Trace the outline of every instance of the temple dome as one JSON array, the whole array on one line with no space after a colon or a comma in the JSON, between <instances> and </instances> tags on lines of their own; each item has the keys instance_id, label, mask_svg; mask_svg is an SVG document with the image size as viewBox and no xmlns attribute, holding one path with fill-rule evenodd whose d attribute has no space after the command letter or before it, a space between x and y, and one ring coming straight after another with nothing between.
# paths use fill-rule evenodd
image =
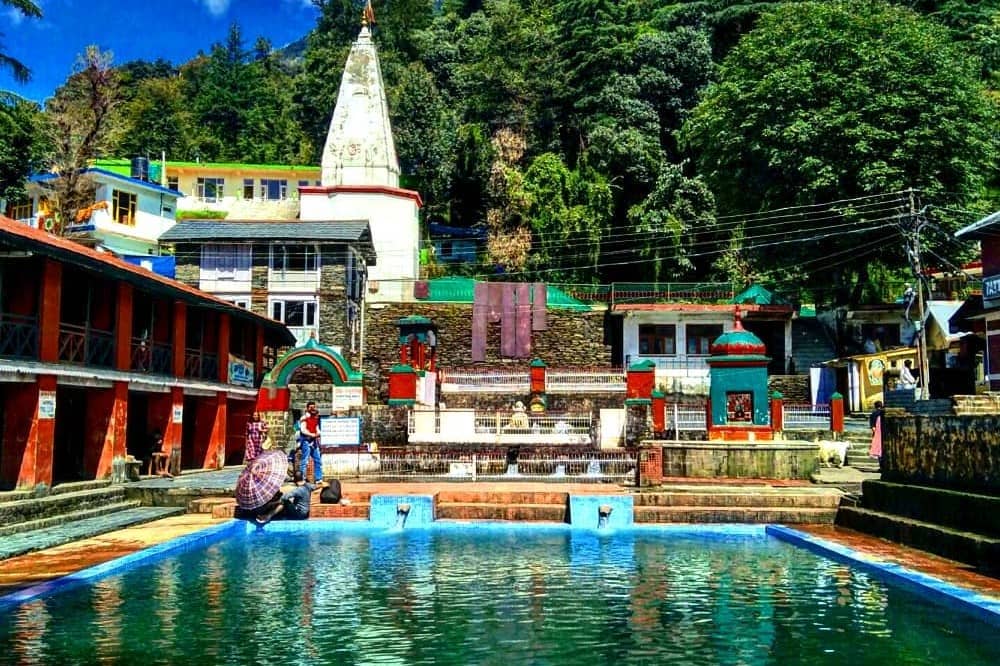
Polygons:
<instances>
[{"instance_id":1,"label":"temple dome","mask_svg":"<svg viewBox=\"0 0 1000 666\"><path fill-rule=\"evenodd\" d=\"M722 334L710 346L710 353L713 357L726 356L765 356L767 351L764 343L753 333L744 329L738 317L733 329Z\"/></svg>"}]
</instances>

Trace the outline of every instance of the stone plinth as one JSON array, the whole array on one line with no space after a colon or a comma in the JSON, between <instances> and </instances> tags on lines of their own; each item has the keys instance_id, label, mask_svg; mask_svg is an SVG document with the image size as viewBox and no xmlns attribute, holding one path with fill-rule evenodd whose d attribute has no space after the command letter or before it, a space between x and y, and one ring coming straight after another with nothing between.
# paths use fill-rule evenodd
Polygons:
<instances>
[{"instance_id":1,"label":"stone plinth","mask_svg":"<svg viewBox=\"0 0 1000 666\"><path fill-rule=\"evenodd\" d=\"M716 478L806 479L818 469L820 448L818 444L803 442L766 442L728 442L724 443L698 442L643 442L643 447L659 446L662 450L663 472L664 477Z\"/></svg>"}]
</instances>

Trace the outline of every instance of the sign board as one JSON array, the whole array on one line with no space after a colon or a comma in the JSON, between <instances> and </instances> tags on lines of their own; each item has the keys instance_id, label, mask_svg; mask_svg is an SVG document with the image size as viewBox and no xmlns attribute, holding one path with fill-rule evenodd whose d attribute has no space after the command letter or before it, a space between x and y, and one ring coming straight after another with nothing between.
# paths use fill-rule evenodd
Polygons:
<instances>
[{"instance_id":1,"label":"sign board","mask_svg":"<svg viewBox=\"0 0 1000 666\"><path fill-rule=\"evenodd\" d=\"M985 307L991 307L1000 302L1000 275L993 275L983 279L982 286L982 295Z\"/></svg>"},{"instance_id":2,"label":"sign board","mask_svg":"<svg viewBox=\"0 0 1000 666\"><path fill-rule=\"evenodd\" d=\"M55 418L56 406L56 391L40 391L38 405L38 419L50 420Z\"/></svg>"},{"instance_id":3,"label":"sign board","mask_svg":"<svg viewBox=\"0 0 1000 666\"><path fill-rule=\"evenodd\" d=\"M173 405L172 412L172 422L175 424L179 424L183 423L183 405Z\"/></svg>"},{"instance_id":4,"label":"sign board","mask_svg":"<svg viewBox=\"0 0 1000 666\"><path fill-rule=\"evenodd\" d=\"M359 407L363 406L363 388L360 386L333 386L332 393L332 406L331 411L336 412L347 411L354 407Z\"/></svg>"},{"instance_id":5,"label":"sign board","mask_svg":"<svg viewBox=\"0 0 1000 666\"><path fill-rule=\"evenodd\" d=\"M361 417L321 417L320 422L321 447L359 446L361 442Z\"/></svg>"},{"instance_id":6,"label":"sign board","mask_svg":"<svg viewBox=\"0 0 1000 666\"><path fill-rule=\"evenodd\" d=\"M228 380L230 384L252 387L254 386L254 364L246 360L230 354L228 362Z\"/></svg>"}]
</instances>

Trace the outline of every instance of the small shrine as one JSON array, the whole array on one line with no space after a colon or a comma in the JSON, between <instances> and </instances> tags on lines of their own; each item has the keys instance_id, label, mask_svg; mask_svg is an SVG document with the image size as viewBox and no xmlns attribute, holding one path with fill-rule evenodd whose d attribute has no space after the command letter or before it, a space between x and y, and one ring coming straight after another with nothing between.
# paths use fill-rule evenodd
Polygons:
<instances>
[{"instance_id":1,"label":"small shrine","mask_svg":"<svg viewBox=\"0 0 1000 666\"><path fill-rule=\"evenodd\" d=\"M396 320L399 331L398 341L399 345L399 364L408 365L417 370L426 370L434 373L436 367L437 327L430 318L417 315L412 315Z\"/></svg>"},{"instance_id":2,"label":"small shrine","mask_svg":"<svg viewBox=\"0 0 1000 666\"><path fill-rule=\"evenodd\" d=\"M743 328L737 310L733 329L724 333L711 344L710 349L711 356L707 361L710 368L710 417L708 425L708 440L753 441L759 439L769 440L774 437L770 419L770 405L767 390L767 367L770 359L766 354L766 346L757 336Z\"/></svg>"}]
</instances>

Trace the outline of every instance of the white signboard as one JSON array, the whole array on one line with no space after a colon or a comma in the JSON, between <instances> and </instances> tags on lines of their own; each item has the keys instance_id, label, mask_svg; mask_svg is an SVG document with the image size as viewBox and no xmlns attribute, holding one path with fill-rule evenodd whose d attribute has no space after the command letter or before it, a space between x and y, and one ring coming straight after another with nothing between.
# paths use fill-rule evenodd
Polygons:
<instances>
[{"instance_id":1,"label":"white signboard","mask_svg":"<svg viewBox=\"0 0 1000 666\"><path fill-rule=\"evenodd\" d=\"M50 420L55 418L56 406L56 391L40 391L38 402L38 419Z\"/></svg>"},{"instance_id":2,"label":"white signboard","mask_svg":"<svg viewBox=\"0 0 1000 666\"><path fill-rule=\"evenodd\" d=\"M361 407L363 404L363 388L360 386L334 386L332 394L332 407L331 411L336 412L347 411L354 407Z\"/></svg>"},{"instance_id":3,"label":"white signboard","mask_svg":"<svg viewBox=\"0 0 1000 666\"><path fill-rule=\"evenodd\" d=\"M172 422L175 424L183 424L183 405L173 405L172 410Z\"/></svg>"},{"instance_id":4,"label":"white signboard","mask_svg":"<svg viewBox=\"0 0 1000 666\"><path fill-rule=\"evenodd\" d=\"M321 417L320 424L321 446L325 447L348 446L359 446L361 441L361 419L357 417Z\"/></svg>"}]
</instances>

